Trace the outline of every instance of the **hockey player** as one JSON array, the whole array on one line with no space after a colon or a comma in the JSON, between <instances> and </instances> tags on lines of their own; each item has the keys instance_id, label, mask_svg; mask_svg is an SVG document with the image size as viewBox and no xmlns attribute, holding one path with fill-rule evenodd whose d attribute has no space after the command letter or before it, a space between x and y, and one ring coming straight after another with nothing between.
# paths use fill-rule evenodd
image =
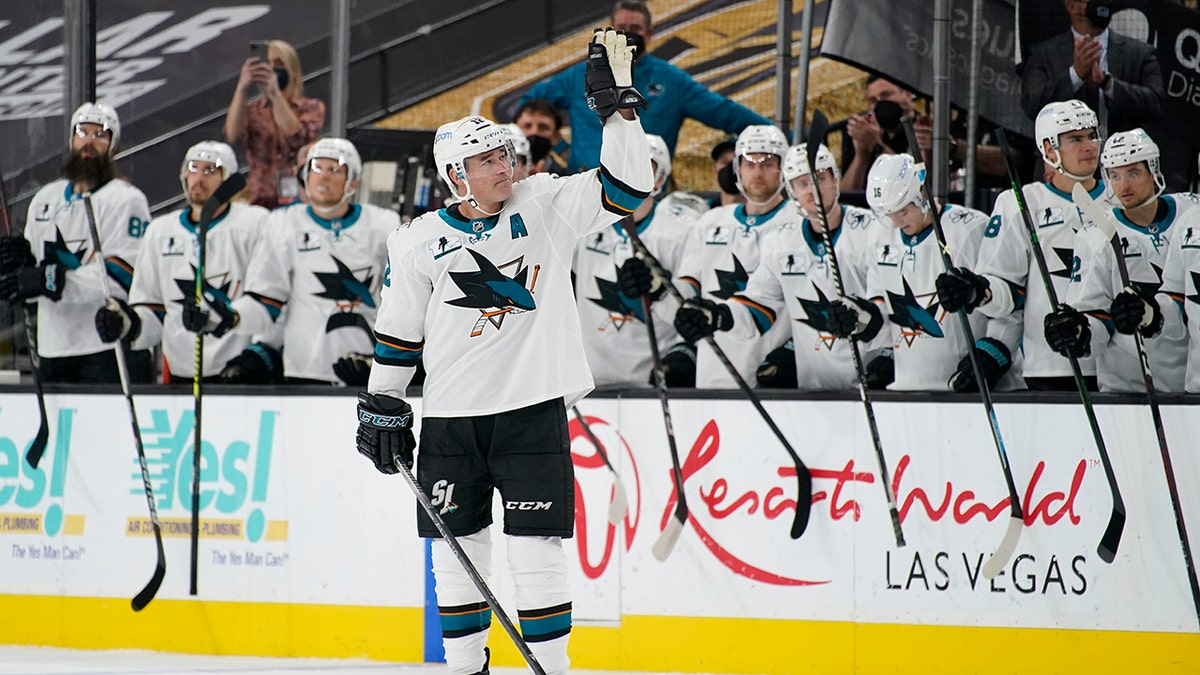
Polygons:
<instances>
[{"instance_id":1,"label":"hockey player","mask_svg":"<svg viewBox=\"0 0 1200 675\"><path fill-rule=\"evenodd\" d=\"M206 306L188 328L214 332L232 329L243 335L268 335L286 307L283 333L283 373L289 383L364 386L369 375L374 336L371 327L376 314L379 289L385 281L386 238L399 224L398 214L367 204L350 203L362 173L361 159L353 144L342 138L322 138L309 149L304 169L304 184L309 202L274 210L264 223L265 231L247 270L244 292L232 302L223 297L206 298ZM227 375L238 380L263 378L268 364L262 354L242 352L245 358L234 364L240 370Z\"/></svg>"},{"instance_id":2,"label":"hockey player","mask_svg":"<svg viewBox=\"0 0 1200 675\"><path fill-rule=\"evenodd\" d=\"M618 222L581 240L576 250L573 265L577 304L588 363L597 386L644 386L651 381L652 360L641 299L644 293L656 300L662 297L666 289L663 279L655 278L646 264L636 257L622 224ZM662 207L654 201L666 182L671 169L671 160L665 143L659 136L647 135L655 181L651 196L631 216L638 235L654 257L668 270L677 269L686 237L692 226L687 217L674 210ZM652 304L657 340L670 386L694 386L695 356L690 346L673 349L680 340L671 321L678 306L673 300Z\"/></svg>"},{"instance_id":3,"label":"hockey player","mask_svg":"<svg viewBox=\"0 0 1200 675\"><path fill-rule=\"evenodd\" d=\"M195 335L182 325L183 308L194 301L198 243L197 230L202 207L226 178L239 169L233 149L222 142L203 141L186 150L179 177L189 206L155 218L139 249L137 273L134 277L127 302L119 297L109 297L106 305L96 312L95 325L98 335L106 344L122 339L136 347L150 349L161 341L171 383L190 383L195 373ZM252 253L262 233L267 209L241 203L223 204L209 224L206 237L204 293L233 300L243 292L246 271ZM203 374L206 381L222 381L219 375L226 364L247 349L258 351L279 371L279 354L269 342L251 345L248 337L225 330L205 336Z\"/></svg>"},{"instance_id":4,"label":"hockey player","mask_svg":"<svg viewBox=\"0 0 1200 675\"><path fill-rule=\"evenodd\" d=\"M718 304L705 298L690 302L677 314L677 324L684 338L695 339L716 330L730 330L732 338L752 341L781 330L791 341L794 349L775 352L768 363L790 353L795 363L795 386L806 391L851 388L858 380L847 341L836 338L832 323L834 316L857 317L857 313L840 303L824 243L813 179L807 160L807 143L788 148L783 165L783 174L792 205L786 207L791 217L783 226L763 237L759 261L744 289L730 295L726 302ZM816 158L816 186L826 207L825 216L833 239L843 283L851 295L864 296L869 245L877 226L870 211L838 203L840 174L834 157L825 146L819 147ZM884 325L881 314L859 338L870 343Z\"/></svg>"},{"instance_id":5,"label":"hockey player","mask_svg":"<svg viewBox=\"0 0 1200 675\"><path fill-rule=\"evenodd\" d=\"M1189 393L1200 393L1200 208L1192 208L1179 218L1171 238L1162 275L1162 285L1156 300L1165 319L1162 334L1166 336L1179 335L1185 343L1187 352L1184 390ZM1155 370L1156 379L1159 373Z\"/></svg>"},{"instance_id":6,"label":"hockey player","mask_svg":"<svg viewBox=\"0 0 1200 675\"><path fill-rule=\"evenodd\" d=\"M508 135L514 149L514 157L516 164L514 170L514 182L522 180L528 176L532 167L531 162L531 143L517 124L507 124L500 126Z\"/></svg>"},{"instance_id":7,"label":"hockey player","mask_svg":"<svg viewBox=\"0 0 1200 675\"><path fill-rule=\"evenodd\" d=\"M1163 331L1164 313L1154 295L1162 284L1161 274L1171 240L1178 233L1177 221L1197 203L1194 195L1163 195L1166 180L1161 171L1159 148L1141 128L1115 134L1107 140L1101 159L1111 202L1119 200L1121 207L1112 210L1131 285L1122 284L1111 243L1099 228L1088 227L1076 234L1074 272L1062 307L1046 321L1046 341L1058 352L1095 357L1100 391L1129 392L1142 391L1144 386L1133 332L1141 332L1156 388L1168 392L1182 392L1184 385L1187 344L1182 330Z\"/></svg>"},{"instance_id":8,"label":"hockey player","mask_svg":"<svg viewBox=\"0 0 1200 675\"><path fill-rule=\"evenodd\" d=\"M973 345L964 334L959 320L938 306L935 280L945 269L934 228L930 201L924 191L925 167L915 163L912 156L906 153L879 156L869 170L866 187L867 199L882 224L891 228L880 228L872 249L867 280L867 298L888 311L887 318L891 327L890 348L867 364L868 384L879 384L893 374L892 390L945 390L953 373L960 367L970 368L968 351ZM989 217L980 212L955 205L944 205L940 215L950 254L963 262L974 261ZM972 333L983 334L986 318L977 313L970 315ZM868 308L872 318L879 308ZM855 298L856 305L863 306L862 299Z\"/></svg>"},{"instance_id":9,"label":"hockey player","mask_svg":"<svg viewBox=\"0 0 1200 675\"><path fill-rule=\"evenodd\" d=\"M1014 194L1008 190L997 199L973 269L963 263L938 277L937 287L942 309L949 312L978 309L990 319L986 338L977 339L976 352L990 387L995 387L1012 365L1019 346L1024 355L1023 374L1027 388L1045 390L1073 390L1075 386L1069 361L1052 350L1044 338L1044 320L1055 308L1051 307ZM1047 103L1035 120L1036 137L1047 167L1054 172L1050 182L1028 184L1022 189L1058 298L1065 297L1072 265L1075 234L1085 223L1071 196L1074 183L1081 183L1095 199L1103 194L1105 185L1094 177L1099 161L1100 144L1095 113L1079 100ZM967 391L977 388L970 362L962 364L951 380L952 390ZM1085 358L1079 362L1089 388L1095 391L1095 362Z\"/></svg>"},{"instance_id":10,"label":"hockey player","mask_svg":"<svg viewBox=\"0 0 1200 675\"><path fill-rule=\"evenodd\" d=\"M578 241L635 212L654 184L645 136L632 108L645 103L631 85L632 50L620 32L599 30L589 47L587 92L604 127L599 168L563 178L537 174L514 186L512 148L496 124L475 115L439 127L433 150L440 177L461 201L402 226L388 241L389 270L376 327L379 340L368 391L359 396L358 449L384 473L396 473L398 462L411 469L414 448L411 407L403 399L419 357L426 367L417 480L482 575L491 568L492 493L498 488L505 503L504 528L523 637L548 674L559 675L568 670L567 644L571 627L571 601L562 538L573 536L574 490L565 411L592 388L572 294L569 263ZM432 558L447 664L455 674L487 673L486 641L491 619L486 603L424 512L418 511L418 533L434 538ZM528 511L521 504L546 505Z\"/></svg>"},{"instance_id":11,"label":"hockey player","mask_svg":"<svg viewBox=\"0 0 1200 675\"><path fill-rule=\"evenodd\" d=\"M777 127L770 125L753 125L742 131L736 142L735 171L738 189L746 198L746 203L715 208L704 214L695 228L689 233L677 279L682 295L691 299L676 313L675 326L685 341L694 342L717 331L730 330L732 318L727 307L720 303L745 290L751 275L760 264L763 243L768 234L799 222L799 216L783 196L782 163L788 149L787 139ZM756 368L766 354L786 341L791 329L783 322L769 322L751 339L721 335L716 336L717 341L744 380L752 386L756 386ZM736 386L734 380L708 345L697 342L696 386L703 388L730 388Z\"/></svg>"},{"instance_id":12,"label":"hockey player","mask_svg":"<svg viewBox=\"0 0 1200 675\"><path fill-rule=\"evenodd\" d=\"M72 113L69 155L61 178L42 187L30 202L24 237L14 236L0 239L0 298L10 303L37 301L37 344L42 380L49 382L88 383L118 383L117 361L111 347L102 342L94 329L93 318L106 301L101 281L107 273L112 289L123 299L130 287L140 239L150 222L149 206L143 193L126 181L117 178L112 156L120 140L120 124L116 111L105 104L85 103ZM154 378L150 351L138 350L127 355L130 382L148 383ZM82 195L89 194L104 260L98 259Z\"/></svg>"}]
</instances>

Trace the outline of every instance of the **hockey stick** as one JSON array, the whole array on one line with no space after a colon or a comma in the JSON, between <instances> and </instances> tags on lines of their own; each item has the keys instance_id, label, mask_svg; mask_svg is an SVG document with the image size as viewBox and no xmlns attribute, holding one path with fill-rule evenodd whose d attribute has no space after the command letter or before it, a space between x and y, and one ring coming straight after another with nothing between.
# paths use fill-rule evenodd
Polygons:
<instances>
[{"instance_id":1,"label":"hockey stick","mask_svg":"<svg viewBox=\"0 0 1200 675\"><path fill-rule=\"evenodd\" d=\"M1143 338L1139 331L1135 331L1133 336L1137 350L1144 386L1156 433L1177 529L1180 539L1194 605L1200 620L1200 585L1197 580L1190 543L1186 528L1159 403ZM1108 239L1116 261L1122 288L1132 287L1127 266L1114 222L1108 216L1108 212L1097 205L1081 184L1075 183L1072 195L1074 201L1083 212Z\"/></svg>"},{"instance_id":2,"label":"hockey stick","mask_svg":"<svg viewBox=\"0 0 1200 675\"><path fill-rule=\"evenodd\" d=\"M653 363L652 375L660 402L672 465L672 475L676 493L676 505L673 515L652 547L652 552L656 559L663 561L669 556L680 535L689 515L684 493L683 478L670 410L668 392L651 311L651 301L649 295L642 295L641 301ZM636 225L626 221L625 226L627 230L636 229ZM670 285L669 280L663 280L664 285Z\"/></svg>"},{"instance_id":3,"label":"hockey stick","mask_svg":"<svg viewBox=\"0 0 1200 675\"><path fill-rule=\"evenodd\" d=\"M1099 557L1110 564L1115 558L1126 519L1125 507L1103 438L1077 358L1069 356L1072 372L1112 495L1113 505L1109 522L1097 550ZM1018 179L1017 169L1006 134L1002 128L996 130L997 140L1001 148L1010 182L1023 222L1029 236L1032 252L1042 281L1051 304L1056 310L1062 307L1052 281L1035 226Z\"/></svg>"},{"instance_id":4,"label":"hockey stick","mask_svg":"<svg viewBox=\"0 0 1200 675\"><path fill-rule=\"evenodd\" d=\"M26 462L36 470L44 453L48 440L49 426L40 370L40 359L37 353L37 345L32 311L28 303L21 302L22 320L26 336L28 352L40 416L39 428L26 454ZM3 178L2 168L0 168L0 213L3 217L3 228L5 236L10 236L12 232L6 188Z\"/></svg>"},{"instance_id":5,"label":"hockey stick","mask_svg":"<svg viewBox=\"0 0 1200 675\"><path fill-rule=\"evenodd\" d=\"M121 389L128 405L131 426L157 549L157 559L156 568L148 584L131 601L133 611L140 611L153 599L163 580L166 570L166 561L161 532L149 471L133 398L130 389L128 366L126 360L124 341L118 339L114 344L113 350L116 358ZM94 253L101 267L101 289L105 297L111 297L108 280L107 262L104 255L92 205L90 192L84 192L82 198L94 248Z\"/></svg>"},{"instance_id":6,"label":"hockey stick","mask_svg":"<svg viewBox=\"0 0 1200 675\"><path fill-rule=\"evenodd\" d=\"M527 643L517 630L456 538L439 514L429 498L420 487L413 475L398 456L393 456L393 463L417 498L420 504L471 580L483 597L533 672L538 675L546 675L545 671L532 653Z\"/></svg>"},{"instance_id":7,"label":"hockey stick","mask_svg":"<svg viewBox=\"0 0 1200 675\"><path fill-rule=\"evenodd\" d=\"M811 473L762 404L760 400L729 359L712 335L705 337L706 342L784 448L794 463L798 482L798 496L796 502L796 511L790 530L790 538L797 539L804 533L808 525L811 512L812 492L812 482ZM650 252L638 235L635 227L624 218L621 223L638 257L652 269L655 274L660 275L668 292L682 306L685 300L682 294L671 281L669 276L659 262ZM682 501L683 494L681 490L679 496Z\"/></svg>"},{"instance_id":8,"label":"hockey stick","mask_svg":"<svg viewBox=\"0 0 1200 675\"><path fill-rule=\"evenodd\" d=\"M619 524L624 518L628 509L627 495L622 483L603 446L591 428L582 412L575 406L571 410L599 456L612 475L614 486L614 490L608 511L608 521L614 525Z\"/></svg>"},{"instance_id":9,"label":"hockey stick","mask_svg":"<svg viewBox=\"0 0 1200 675\"><path fill-rule=\"evenodd\" d=\"M806 141L807 159L821 226L823 243L828 253L829 263L838 295L845 297L844 286L833 242L833 235L829 230L826 212L819 186L816 158L820 147L828 131L828 117L817 108L813 113ZM859 391L866 415L874 449L881 473L881 480L887 501L897 547L906 546L888 469L865 377L865 371L857 339L852 335L849 340L853 362L858 376Z\"/></svg>"},{"instance_id":10,"label":"hockey stick","mask_svg":"<svg viewBox=\"0 0 1200 675\"><path fill-rule=\"evenodd\" d=\"M1011 558L1024 527L1023 512L1002 438L988 384L974 348L975 338L966 309L960 309L957 313L964 336L968 343L968 354L977 385L989 422L992 436L1009 494L1011 516L1003 540L983 565L982 572L986 579L995 578ZM926 197L929 201L934 231L944 268L948 273L954 266L950 255L948 243L941 221L941 205L935 204L931 197L934 193L932 175L926 169L924 181ZM911 117L905 116L902 121L910 149L919 149ZM919 165L924 169L924 162Z\"/></svg>"},{"instance_id":11,"label":"hockey stick","mask_svg":"<svg viewBox=\"0 0 1200 675\"><path fill-rule=\"evenodd\" d=\"M193 390L194 412L193 461L190 551L190 580L189 595L198 595L198 571L200 516L200 486L202 435L202 386L204 333L198 331L195 336ZM242 174L235 172L222 182L202 206L197 227L197 260L195 280L195 302L197 307L204 307L203 288L205 279L206 243L208 227L218 211L236 194L246 186L246 180Z\"/></svg>"}]
</instances>

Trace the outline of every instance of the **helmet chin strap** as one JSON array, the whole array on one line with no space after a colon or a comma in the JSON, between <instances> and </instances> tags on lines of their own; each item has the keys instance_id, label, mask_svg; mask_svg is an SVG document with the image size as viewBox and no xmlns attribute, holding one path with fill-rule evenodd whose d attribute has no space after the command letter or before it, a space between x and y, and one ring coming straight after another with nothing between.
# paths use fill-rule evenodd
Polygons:
<instances>
[{"instance_id":1,"label":"helmet chin strap","mask_svg":"<svg viewBox=\"0 0 1200 675\"><path fill-rule=\"evenodd\" d=\"M326 219L329 219L346 204L349 199L354 193L344 193L340 200L334 205L330 207L321 207L311 202L311 194L309 205L315 213Z\"/></svg>"},{"instance_id":2,"label":"helmet chin strap","mask_svg":"<svg viewBox=\"0 0 1200 675\"><path fill-rule=\"evenodd\" d=\"M782 192L783 188L782 182L770 197L764 201L759 202L752 199L747 195L741 186L739 181L739 190L748 203L758 207L762 207L769 204Z\"/></svg>"},{"instance_id":3,"label":"helmet chin strap","mask_svg":"<svg viewBox=\"0 0 1200 675\"><path fill-rule=\"evenodd\" d=\"M463 176L463 182L467 189L467 193L459 198L471 206L471 207L480 212L486 217L492 217L498 215L504 208L505 202L500 202L500 208L494 212L490 212L482 208L474 195L470 185L469 178Z\"/></svg>"}]
</instances>

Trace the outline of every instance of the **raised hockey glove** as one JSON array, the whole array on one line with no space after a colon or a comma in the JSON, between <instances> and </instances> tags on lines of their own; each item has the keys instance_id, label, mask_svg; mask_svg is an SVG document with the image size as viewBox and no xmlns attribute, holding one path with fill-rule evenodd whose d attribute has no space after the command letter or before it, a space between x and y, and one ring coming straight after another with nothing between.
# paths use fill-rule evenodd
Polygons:
<instances>
[{"instance_id":1,"label":"raised hockey glove","mask_svg":"<svg viewBox=\"0 0 1200 675\"><path fill-rule=\"evenodd\" d=\"M935 282L939 302L944 310L948 312L956 312L963 310L969 313L980 305L986 299L990 284L986 278L976 274L964 267L955 267L939 275Z\"/></svg>"},{"instance_id":2,"label":"raised hockey glove","mask_svg":"<svg viewBox=\"0 0 1200 675\"><path fill-rule=\"evenodd\" d=\"M1065 357L1085 358L1091 354L1091 331L1087 318L1082 314L1068 305L1063 304L1058 310L1044 316L1044 336L1049 346L1056 352Z\"/></svg>"},{"instance_id":3,"label":"raised hockey glove","mask_svg":"<svg viewBox=\"0 0 1200 675\"><path fill-rule=\"evenodd\" d=\"M620 292L628 298L639 298L643 295L649 295L652 300L658 300L666 289L666 280L656 274L647 264L637 257L629 257L617 270L617 282Z\"/></svg>"},{"instance_id":4,"label":"raised hockey glove","mask_svg":"<svg viewBox=\"0 0 1200 675\"><path fill-rule=\"evenodd\" d=\"M894 360L892 350L886 349L864 367L863 382L868 389L884 389L893 382L895 377Z\"/></svg>"},{"instance_id":5,"label":"raised hockey glove","mask_svg":"<svg viewBox=\"0 0 1200 675\"><path fill-rule=\"evenodd\" d=\"M733 318L729 307L722 303L718 303L704 298L693 298L685 302L676 313L674 324L681 337L688 342L694 343L712 335L718 331L729 331L733 325Z\"/></svg>"},{"instance_id":6,"label":"raised hockey glove","mask_svg":"<svg viewBox=\"0 0 1200 675\"><path fill-rule=\"evenodd\" d=\"M370 374L373 356L369 354L350 352L339 358L333 365L333 373L348 386L355 387L363 387L367 385Z\"/></svg>"},{"instance_id":7,"label":"raised hockey glove","mask_svg":"<svg viewBox=\"0 0 1200 675\"><path fill-rule=\"evenodd\" d=\"M798 387L797 370L793 340L788 340L785 344L769 352L756 369L757 386L761 388L794 389Z\"/></svg>"},{"instance_id":8,"label":"raised hockey glove","mask_svg":"<svg viewBox=\"0 0 1200 675\"><path fill-rule=\"evenodd\" d=\"M224 335L237 324L238 314L233 309L228 299L223 294L219 294L207 287L203 292L205 303L209 309L204 308L197 305L193 296L188 296L184 301L182 317L183 326L189 331L194 333L209 334L218 338Z\"/></svg>"},{"instance_id":9,"label":"raised hockey glove","mask_svg":"<svg viewBox=\"0 0 1200 675\"><path fill-rule=\"evenodd\" d=\"M840 296L830 305L828 327L831 334L841 338L852 337L861 341L870 341L877 335L883 324L882 312L874 302L853 296Z\"/></svg>"},{"instance_id":10,"label":"raised hockey glove","mask_svg":"<svg viewBox=\"0 0 1200 675\"><path fill-rule=\"evenodd\" d=\"M1001 342L993 338L982 338L977 340L973 348L989 390L994 389L1012 364L1011 351ZM970 354L962 358L948 382L948 388L955 392L976 391L978 387Z\"/></svg>"},{"instance_id":11,"label":"raised hockey glove","mask_svg":"<svg viewBox=\"0 0 1200 675\"><path fill-rule=\"evenodd\" d=\"M632 109L646 106L645 98L632 86L632 66L635 48L629 44L623 33L610 28L596 30L589 45L585 75L585 94L589 109L596 112L602 123L620 108Z\"/></svg>"},{"instance_id":12,"label":"raised hockey glove","mask_svg":"<svg viewBox=\"0 0 1200 675\"><path fill-rule=\"evenodd\" d=\"M1110 310L1115 329L1121 334L1131 335L1137 330L1145 338L1155 337L1163 328L1164 318L1156 299L1152 296L1144 295L1134 287L1127 287L1114 297Z\"/></svg>"},{"instance_id":13,"label":"raised hockey glove","mask_svg":"<svg viewBox=\"0 0 1200 675\"><path fill-rule=\"evenodd\" d=\"M282 371L281 352L263 343L253 343L245 348L236 356L226 362L219 375L221 382L229 384L267 384L277 379Z\"/></svg>"},{"instance_id":14,"label":"raised hockey glove","mask_svg":"<svg viewBox=\"0 0 1200 675\"><path fill-rule=\"evenodd\" d=\"M682 342L673 346L662 355L662 368L666 385L673 388L678 387L691 388L695 386L696 374L696 350L694 345L686 342ZM648 383L655 385L653 372Z\"/></svg>"},{"instance_id":15,"label":"raised hockey glove","mask_svg":"<svg viewBox=\"0 0 1200 675\"><path fill-rule=\"evenodd\" d=\"M385 395L359 392L357 443L358 452L372 460L379 471L385 474L397 474L396 460L400 461L406 469L411 470L414 462L413 452L417 444L412 430L413 422L413 413L410 405L404 400Z\"/></svg>"},{"instance_id":16,"label":"raised hockey glove","mask_svg":"<svg viewBox=\"0 0 1200 675\"><path fill-rule=\"evenodd\" d=\"M103 342L110 343L123 340L128 344L137 338L141 329L141 320L137 312L132 309L128 303L119 298L109 297L105 305L98 309L94 319L96 331Z\"/></svg>"},{"instance_id":17,"label":"raised hockey glove","mask_svg":"<svg viewBox=\"0 0 1200 675\"><path fill-rule=\"evenodd\" d=\"M0 299L12 303L42 296L56 302L60 300L67 280L65 267L57 262L38 266L20 268L15 271L0 277Z\"/></svg>"},{"instance_id":18,"label":"raised hockey glove","mask_svg":"<svg viewBox=\"0 0 1200 675\"><path fill-rule=\"evenodd\" d=\"M0 238L0 274L9 274L21 268L33 266L36 264L29 242L22 236L5 236Z\"/></svg>"}]
</instances>

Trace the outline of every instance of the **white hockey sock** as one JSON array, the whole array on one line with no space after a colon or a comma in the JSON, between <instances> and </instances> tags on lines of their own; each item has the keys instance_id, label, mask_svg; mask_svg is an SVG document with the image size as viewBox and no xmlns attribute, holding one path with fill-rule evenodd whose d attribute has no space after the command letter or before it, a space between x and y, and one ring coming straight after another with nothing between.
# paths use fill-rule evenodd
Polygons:
<instances>
[{"instance_id":1,"label":"white hockey sock","mask_svg":"<svg viewBox=\"0 0 1200 675\"><path fill-rule=\"evenodd\" d=\"M567 672L570 663L567 653L572 611L567 570L567 560L560 537L509 536L507 540L508 560L514 581L516 599L522 634L534 655L549 675L557 675Z\"/></svg>"},{"instance_id":2,"label":"white hockey sock","mask_svg":"<svg viewBox=\"0 0 1200 675\"><path fill-rule=\"evenodd\" d=\"M450 673L457 675L468 675L479 672L485 664L484 648L491 622L491 609L445 541L439 538L432 541L432 565L436 583L436 592L442 628L446 662ZM456 538L485 582L489 579L491 571L492 543L489 528L477 533Z\"/></svg>"}]
</instances>

